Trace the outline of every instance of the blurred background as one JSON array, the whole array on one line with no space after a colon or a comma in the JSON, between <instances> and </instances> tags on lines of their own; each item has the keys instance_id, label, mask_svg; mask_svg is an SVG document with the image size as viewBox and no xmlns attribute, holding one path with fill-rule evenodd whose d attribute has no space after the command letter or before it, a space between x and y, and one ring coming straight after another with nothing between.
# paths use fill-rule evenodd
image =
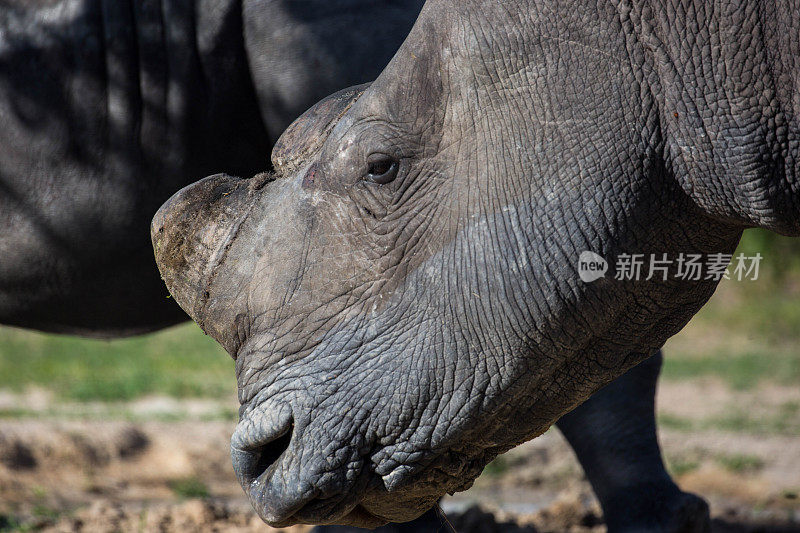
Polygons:
<instances>
[{"instance_id":1,"label":"blurred background","mask_svg":"<svg viewBox=\"0 0 800 533\"><path fill-rule=\"evenodd\" d=\"M192 323L156 334L119 341L94 341L0 327L0 531L34 530L51 531L262 531L267 529L250 510L228 464L228 440L235 423L237 405L233 361ZM700 493L710 501L717 531L800 531L800 239L783 238L762 230L746 231L738 252L763 255L758 281L723 281L713 299L665 349L666 360L658 397L658 415L662 445L669 468L683 489ZM500 531L603 531L598 507L571 452L555 429L491 462L472 489L442 502L446 514L457 516L463 530L493 514Z\"/></svg>"}]
</instances>

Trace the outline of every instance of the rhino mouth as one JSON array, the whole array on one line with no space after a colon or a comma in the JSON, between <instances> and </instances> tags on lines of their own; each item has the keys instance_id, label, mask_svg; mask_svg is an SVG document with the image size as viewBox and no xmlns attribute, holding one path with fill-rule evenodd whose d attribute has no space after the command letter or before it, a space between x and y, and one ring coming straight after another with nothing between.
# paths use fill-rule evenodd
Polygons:
<instances>
[{"instance_id":1,"label":"rhino mouth","mask_svg":"<svg viewBox=\"0 0 800 533\"><path fill-rule=\"evenodd\" d=\"M350 488L332 491L316 484L305 482L285 473L275 466L280 459L281 449L289 448L290 438L288 434L273 443L272 451L245 451L232 448L232 458L238 472L248 472L254 477L246 479L242 486L256 512L270 526L280 528L300 524L326 525L332 524L366 528L374 528L392 522L411 520L429 508L410 513L404 510L404 499L401 494L387 493L380 477L365 473L359 476ZM384 516L375 507L382 509L387 505L391 507L389 516ZM277 455L275 462L270 462Z\"/></svg>"},{"instance_id":2,"label":"rhino mouth","mask_svg":"<svg viewBox=\"0 0 800 533\"><path fill-rule=\"evenodd\" d=\"M427 438L419 435L397 441L375 429L376 416L365 411L342 418L341 413L354 408L338 404L328 406L293 393L269 393L263 391L242 407L239 422L231 438L231 460L239 482L258 515L272 527L286 527L296 524L335 524L373 528L387 523L412 520L431 508L444 493L464 490L479 473L490 458L483 453L472 454L432 448L426 444Z\"/></svg>"},{"instance_id":3,"label":"rhino mouth","mask_svg":"<svg viewBox=\"0 0 800 533\"><path fill-rule=\"evenodd\" d=\"M258 515L271 527L287 527L297 524L333 524L372 528L388 523L412 520L432 507L442 495L467 489L483 468L500 450L491 448L433 450L419 443L405 442L387 443L365 428L356 429L356 424L333 424L324 412L322 421L293 413L325 411L325 408L311 409L297 398L293 409L285 397L264 399L256 407L244 406L240 421L231 439L231 458L238 479Z\"/></svg>"}]
</instances>

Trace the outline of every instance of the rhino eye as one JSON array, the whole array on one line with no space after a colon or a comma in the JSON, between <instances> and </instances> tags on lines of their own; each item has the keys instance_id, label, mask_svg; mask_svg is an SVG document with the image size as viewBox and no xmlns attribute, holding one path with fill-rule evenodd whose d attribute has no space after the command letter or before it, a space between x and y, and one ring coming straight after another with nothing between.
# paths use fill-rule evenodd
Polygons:
<instances>
[{"instance_id":1,"label":"rhino eye","mask_svg":"<svg viewBox=\"0 0 800 533\"><path fill-rule=\"evenodd\" d=\"M367 159L367 173L365 177L366 180L377 184L387 184L396 178L399 166L398 161L388 155L379 153L371 154Z\"/></svg>"}]
</instances>

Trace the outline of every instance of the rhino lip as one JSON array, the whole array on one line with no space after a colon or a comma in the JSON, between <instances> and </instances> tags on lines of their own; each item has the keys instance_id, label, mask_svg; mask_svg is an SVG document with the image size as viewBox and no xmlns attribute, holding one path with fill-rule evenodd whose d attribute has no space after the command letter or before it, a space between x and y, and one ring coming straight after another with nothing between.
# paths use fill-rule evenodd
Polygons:
<instances>
[{"instance_id":1,"label":"rhino lip","mask_svg":"<svg viewBox=\"0 0 800 533\"><path fill-rule=\"evenodd\" d=\"M315 522L315 525L357 524L357 527L373 529L387 524L391 521L370 512L363 505L359 504L344 515L325 521ZM276 528L285 528L300 524L310 523L302 517L304 505L285 518L281 517L279 521L267 520L270 526ZM332 516L339 516L334 507Z\"/></svg>"},{"instance_id":2,"label":"rhino lip","mask_svg":"<svg viewBox=\"0 0 800 533\"><path fill-rule=\"evenodd\" d=\"M351 523L356 522L364 525L363 527L373 528L382 526L390 522L389 520L372 513L366 509L363 505L359 504L342 519Z\"/></svg>"},{"instance_id":3,"label":"rhino lip","mask_svg":"<svg viewBox=\"0 0 800 533\"><path fill-rule=\"evenodd\" d=\"M338 502L327 509L326 513L330 518L320 520L316 519L310 520L304 516L307 509L315 502L316 496L299 505L293 510L279 517L269 517L267 521L271 527L278 528L290 527L294 525L311 523L318 525L357 524L357 527L370 529L388 524L391 521L367 510L361 503L343 513L344 503Z\"/></svg>"},{"instance_id":4,"label":"rhino lip","mask_svg":"<svg viewBox=\"0 0 800 533\"><path fill-rule=\"evenodd\" d=\"M286 479L273 479L280 475L275 466L282 453L284 443L288 445L290 433L270 443L274 444L273 453L254 453L232 448L232 455L234 462L239 461L238 477L254 508L264 521L274 528L283 528L298 524L356 524L360 527L374 528L386 524L389 520L370 512L360 503L354 505L345 493L328 498L321 497L321 489L317 488L304 491L299 495L287 498L279 497L274 492L275 485L285 485ZM279 457L276 461L272 463L272 457Z\"/></svg>"}]
</instances>

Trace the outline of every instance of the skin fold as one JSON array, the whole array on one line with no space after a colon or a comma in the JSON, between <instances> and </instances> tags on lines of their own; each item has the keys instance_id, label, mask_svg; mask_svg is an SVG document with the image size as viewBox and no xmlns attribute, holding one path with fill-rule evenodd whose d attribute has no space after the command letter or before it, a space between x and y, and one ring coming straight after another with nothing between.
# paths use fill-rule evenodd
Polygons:
<instances>
[{"instance_id":1,"label":"skin fold","mask_svg":"<svg viewBox=\"0 0 800 533\"><path fill-rule=\"evenodd\" d=\"M270 525L338 523L370 527L413 519L428 510L443 494L466 489L494 456L545 431L560 417L649 356L684 325L715 291L717 279L579 280L577 256L588 249L614 262L622 254L731 254L744 228L758 226L793 235L800 234L797 97L798 6L771 2L514 2L429 0L402 48L374 82L315 118L316 137L302 119L287 131L274 151L275 174L246 180L216 174L178 192L156 213L151 230L157 261L168 287L182 307L236 359L241 417L231 443L234 469L258 513Z\"/></svg>"}]
</instances>

